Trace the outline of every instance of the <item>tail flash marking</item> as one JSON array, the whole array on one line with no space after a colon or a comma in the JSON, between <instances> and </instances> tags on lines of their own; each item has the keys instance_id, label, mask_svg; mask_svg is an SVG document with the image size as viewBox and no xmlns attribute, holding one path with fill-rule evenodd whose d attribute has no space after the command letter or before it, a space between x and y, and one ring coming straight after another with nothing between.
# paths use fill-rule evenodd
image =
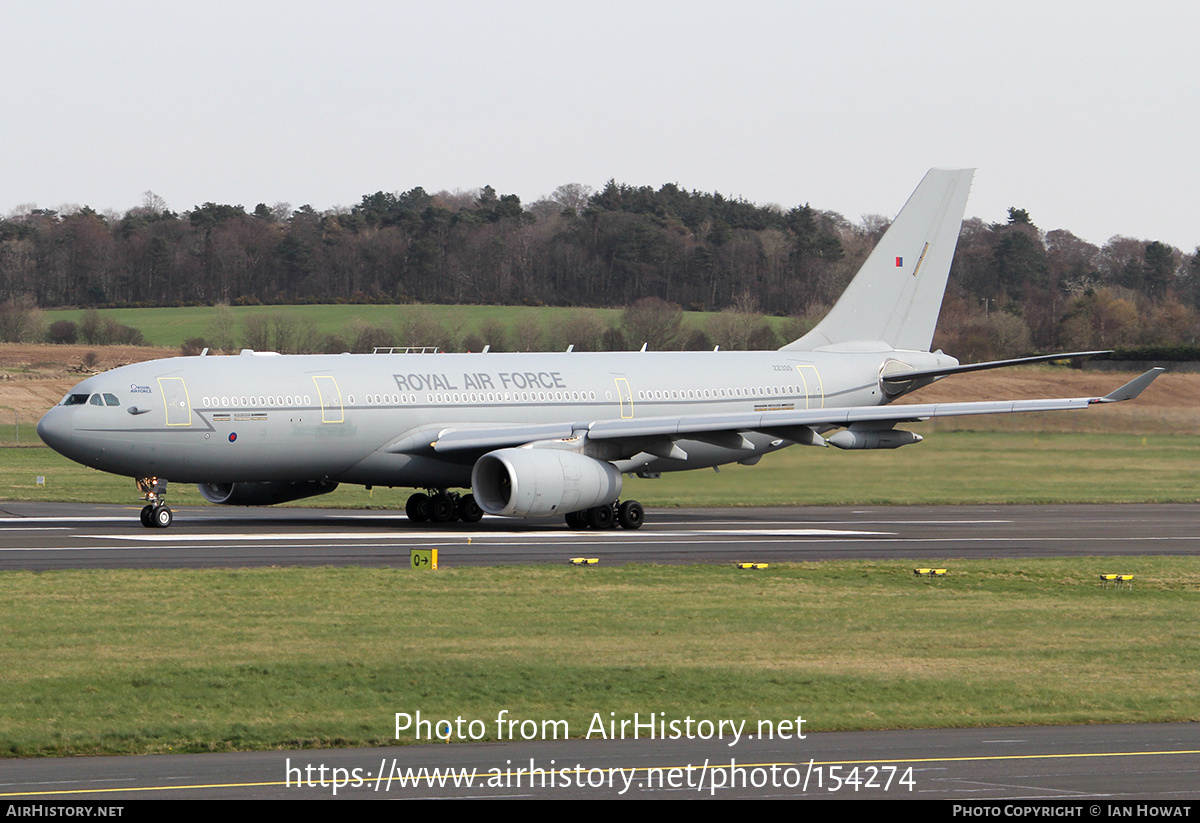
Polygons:
<instances>
[{"instance_id":1,"label":"tail flash marking","mask_svg":"<svg viewBox=\"0 0 1200 823\"><path fill-rule=\"evenodd\" d=\"M913 277L916 277L920 269L922 263L929 248L929 243L926 241L913 272Z\"/></svg>"}]
</instances>

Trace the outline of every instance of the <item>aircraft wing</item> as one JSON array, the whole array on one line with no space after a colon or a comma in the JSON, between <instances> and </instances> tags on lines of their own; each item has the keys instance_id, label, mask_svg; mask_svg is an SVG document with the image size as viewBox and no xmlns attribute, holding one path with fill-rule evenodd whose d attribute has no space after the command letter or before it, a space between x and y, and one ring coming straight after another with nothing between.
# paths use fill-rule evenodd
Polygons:
<instances>
[{"instance_id":1,"label":"aircraft wing","mask_svg":"<svg viewBox=\"0 0 1200 823\"><path fill-rule=\"evenodd\" d=\"M707 414L568 422L560 424L479 428L448 428L431 433L430 445L436 452L480 451L519 446L540 440L563 439L586 434L590 440L616 440L628 438L661 437L672 439L748 431L777 433L789 440L799 440L812 436L812 427L839 427L863 424L886 428L897 423L918 421L939 417L1080 409L1093 405L1129 400L1138 396L1165 369L1155 368L1104 396L1068 398L847 407L788 411L770 411L729 414Z\"/></svg>"}]
</instances>

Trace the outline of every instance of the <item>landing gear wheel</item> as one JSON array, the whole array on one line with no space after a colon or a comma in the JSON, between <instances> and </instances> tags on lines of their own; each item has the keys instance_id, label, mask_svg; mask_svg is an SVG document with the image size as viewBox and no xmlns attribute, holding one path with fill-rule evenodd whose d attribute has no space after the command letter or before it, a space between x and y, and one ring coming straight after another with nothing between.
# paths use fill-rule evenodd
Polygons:
<instances>
[{"instance_id":1,"label":"landing gear wheel","mask_svg":"<svg viewBox=\"0 0 1200 823\"><path fill-rule=\"evenodd\" d=\"M480 506L477 504L473 495L469 494L462 497L459 502L459 514L462 520L467 523L476 523L480 521L484 513Z\"/></svg>"},{"instance_id":2,"label":"landing gear wheel","mask_svg":"<svg viewBox=\"0 0 1200 823\"><path fill-rule=\"evenodd\" d=\"M411 522L418 523L426 522L430 519L431 513L431 507L429 495L417 492L410 496L406 504L406 515Z\"/></svg>"},{"instance_id":3,"label":"landing gear wheel","mask_svg":"<svg viewBox=\"0 0 1200 823\"><path fill-rule=\"evenodd\" d=\"M574 511L565 515L565 522L569 528L580 530L588 528L587 511Z\"/></svg>"},{"instance_id":4,"label":"landing gear wheel","mask_svg":"<svg viewBox=\"0 0 1200 823\"><path fill-rule=\"evenodd\" d=\"M140 519L143 526L147 528L153 528L155 525L152 520L153 512L153 506L147 505L140 511Z\"/></svg>"},{"instance_id":5,"label":"landing gear wheel","mask_svg":"<svg viewBox=\"0 0 1200 823\"><path fill-rule=\"evenodd\" d=\"M639 529L643 523L645 518L644 509L638 501L632 500L622 503L619 507L617 513L617 518L620 525L623 529L634 530Z\"/></svg>"},{"instance_id":6,"label":"landing gear wheel","mask_svg":"<svg viewBox=\"0 0 1200 823\"><path fill-rule=\"evenodd\" d=\"M587 518L588 524L592 529L603 530L613 528L615 521L614 511L612 505L603 505L587 510Z\"/></svg>"},{"instance_id":7,"label":"landing gear wheel","mask_svg":"<svg viewBox=\"0 0 1200 823\"><path fill-rule=\"evenodd\" d=\"M448 495L443 493L433 496L430 500L430 519L436 523L446 523L451 522L456 519L456 510L455 501Z\"/></svg>"},{"instance_id":8,"label":"landing gear wheel","mask_svg":"<svg viewBox=\"0 0 1200 823\"><path fill-rule=\"evenodd\" d=\"M151 515L152 525L159 528L167 528L173 523L173 514L170 508L164 505L154 509Z\"/></svg>"}]
</instances>

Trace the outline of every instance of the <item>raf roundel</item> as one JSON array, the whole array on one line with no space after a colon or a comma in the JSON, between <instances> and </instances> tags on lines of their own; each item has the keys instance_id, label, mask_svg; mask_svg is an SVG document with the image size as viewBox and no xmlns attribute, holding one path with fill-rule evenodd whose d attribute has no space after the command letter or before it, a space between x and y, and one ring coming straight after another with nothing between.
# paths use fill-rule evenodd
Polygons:
<instances>
[{"instance_id":1,"label":"raf roundel","mask_svg":"<svg viewBox=\"0 0 1200 823\"><path fill-rule=\"evenodd\" d=\"M237 434L232 432L231 432L228 437L229 442L235 442L237 438Z\"/></svg>"}]
</instances>

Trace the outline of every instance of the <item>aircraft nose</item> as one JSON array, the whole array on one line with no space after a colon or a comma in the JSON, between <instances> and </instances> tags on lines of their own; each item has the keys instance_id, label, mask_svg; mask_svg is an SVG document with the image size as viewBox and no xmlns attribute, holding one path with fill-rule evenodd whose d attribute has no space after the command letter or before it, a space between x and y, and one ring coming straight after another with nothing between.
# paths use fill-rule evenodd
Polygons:
<instances>
[{"instance_id":1,"label":"aircraft nose","mask_svg":"<svg viewBox=\"0 0 1200 823\"><path fill-rule=\"evenodd\" d=\"M37 426L37 432L42 441L56 451L62 453L74 435L74 426L73 415L64 407L56 406L48 411L41 419Z\"/></svg>"}]
</instances>

